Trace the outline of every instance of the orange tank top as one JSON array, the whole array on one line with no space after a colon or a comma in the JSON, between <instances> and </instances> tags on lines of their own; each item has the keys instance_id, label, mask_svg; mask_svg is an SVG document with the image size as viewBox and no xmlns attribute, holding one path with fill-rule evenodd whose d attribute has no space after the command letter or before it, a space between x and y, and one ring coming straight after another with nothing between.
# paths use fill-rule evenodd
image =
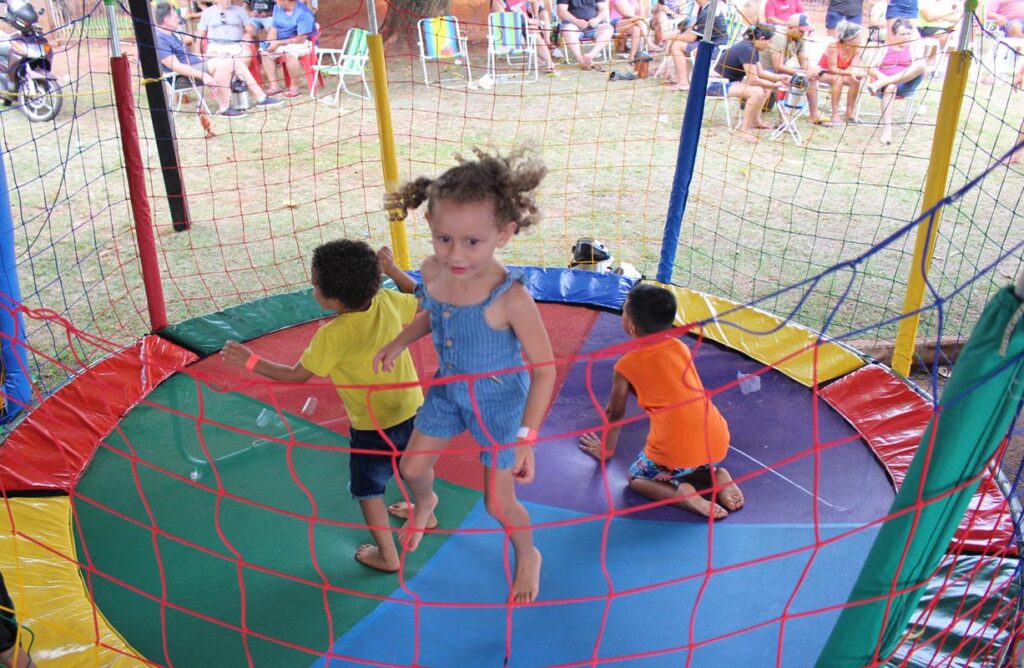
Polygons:
<instances>
[{"instance_id":1,"label":"orange tank top","mask_svg":"<svg viewBox=\"0 0 1024 668\"><path fill-rule=\"evenodd\" d=\"M672 338L645 346L627 353L616 363L615 370L624 376L636 392L639 405L649 414L650 427L645 447L646 456L659 465L671 468L687 468L720 462L726 455L730 440L728 425L707 394L695 368L689 348L678 339Z\"/></svg>"}]
</instances>

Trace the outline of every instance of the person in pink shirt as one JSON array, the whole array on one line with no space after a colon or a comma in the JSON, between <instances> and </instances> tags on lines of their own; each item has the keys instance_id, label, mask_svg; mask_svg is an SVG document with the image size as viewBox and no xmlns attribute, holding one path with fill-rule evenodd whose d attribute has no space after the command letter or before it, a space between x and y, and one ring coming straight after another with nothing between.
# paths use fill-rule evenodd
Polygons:
<instances>
[{"instance_id":1,"label":"person in pink shirt","mask_svg":"<svg viewBox=\"0 0 1024 668\"><path fill-rule=\"evenodd\" d=\"M1007 36L1017 38L1024 37L1024 0L991 0L988 11L987 18L996 22L999 27L1003 29Z\"/></svg>"},{"instance_id":2,"label":"person in pink shirt","mask_svg":"<svg viewBox=\"0 0 1024 668\"><path fill-rule=\"evenodd\" d=\"M794 14L801 14L805 12L801 0L767 0L765 7L765 19L768 24L781 25L786 25L790 17Z\"/></svg>"},{"instance_id":3,"label":"person in pink shirt","mask_svg":"<svg viewBox=\"0 0 1024 668\"><path fill-rule=\"evenodd\" d=\"M881 62L877 68L869 68L868 75L873 79L866 87L870 93L882 98L882 124L881 141L884 146L892 143L892 120L894 104L894 98L911 96L923 79L926 71L923 54L919 53L912 43L915 37L915 29L909 21L904 19L897 19L893 25L893 31L888 42Z\"/></svg>"},{"instance_id":4,"label":"person in pink shirt","mask_svg":"<svg viewBox=\"0 0 1024 668\"><path fill-rule=\"evenodd\" d=\"M647 19L646 4L645 0L611 0L609 4L610 16L610 22L614 29L616 35L627 35L630 40L630 62L635 61L639 50L642 45L649 51L658 50L651 39Z\"/></svg>"}]
</instances>

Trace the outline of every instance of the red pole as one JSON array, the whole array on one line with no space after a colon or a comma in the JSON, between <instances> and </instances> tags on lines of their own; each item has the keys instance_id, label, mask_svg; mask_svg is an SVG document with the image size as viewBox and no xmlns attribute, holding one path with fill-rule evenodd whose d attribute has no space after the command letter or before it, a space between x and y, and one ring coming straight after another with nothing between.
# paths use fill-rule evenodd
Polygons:
<instances>
[{"instance_id":1,"label":"red pole","mask_svg":"<svg viewBox=\"0 0 1024 668\"><path fill-rule=\"evenodd\" d=\"M144 167L139 146L129 64L126 56L115 56L110 59L117 114L127 175L129 192L138 244L138 248L152 331L159 331L168 325L156 248L156 243L152 217L146 188Z\"/></svg>"}]
</instances>

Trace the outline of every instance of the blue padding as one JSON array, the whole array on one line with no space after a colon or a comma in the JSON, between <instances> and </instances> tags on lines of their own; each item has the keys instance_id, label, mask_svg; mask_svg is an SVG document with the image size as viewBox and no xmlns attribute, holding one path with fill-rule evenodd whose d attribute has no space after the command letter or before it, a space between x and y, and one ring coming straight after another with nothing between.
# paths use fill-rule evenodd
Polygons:
<instances>
[{"instance_id":1,"label":"blue padding","mask_svg":"<svg viewBox=\"0 0 1024 668\"><path fill-rule=\"evenodd\" d=\"M524 272L526 280L525 284L536 301L570 304L603 308L620 311L630 290L637 281L617 274L603 273L574 269L552 268L541 268L529 266L509 266ZM421 281L419 271L407 272L417 281Z\"/></svg>"}]
</instances>

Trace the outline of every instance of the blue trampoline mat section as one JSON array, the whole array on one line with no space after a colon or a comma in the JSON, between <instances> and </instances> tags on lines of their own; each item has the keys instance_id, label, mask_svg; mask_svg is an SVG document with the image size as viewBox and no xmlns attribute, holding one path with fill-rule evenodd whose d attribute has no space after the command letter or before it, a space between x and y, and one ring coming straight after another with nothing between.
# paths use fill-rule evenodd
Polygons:
<instances>
[{"instance_id":1,"label":"blue trampoline mat section","mask_svg":"<svg viewBox=\"0 0 1024 668\"><path fill-rule=\"evenodd\" d=\"M815 662L839 611L815 612L844 604L877 529L847 524L819 524L820 541L854 530L852 534L814 551L815 534L812 524L737 524L726 520L711 527L703 523L618 519L609 523L566 509L527 502L535 530L535 541L545 556L539 604L512 610L510 666L537 666L590 661L592 657L630 666L682 665L692 646L694 666L774 666L781 650L781 665L806 666ZM507 618L503 536L480 502L432 559L412 580L341 638L332 653L348 659L319 660L314 666L355 666L373 662L389 664L500 666L505 660ZM711 544L713 568L739 567L705 577ZM414 619L413 595L421 600L418 634ZM785 614L788 618L783 629L778 619ZM419 657L413 654L419 635Z\"/></svg>"}]
</instances>

